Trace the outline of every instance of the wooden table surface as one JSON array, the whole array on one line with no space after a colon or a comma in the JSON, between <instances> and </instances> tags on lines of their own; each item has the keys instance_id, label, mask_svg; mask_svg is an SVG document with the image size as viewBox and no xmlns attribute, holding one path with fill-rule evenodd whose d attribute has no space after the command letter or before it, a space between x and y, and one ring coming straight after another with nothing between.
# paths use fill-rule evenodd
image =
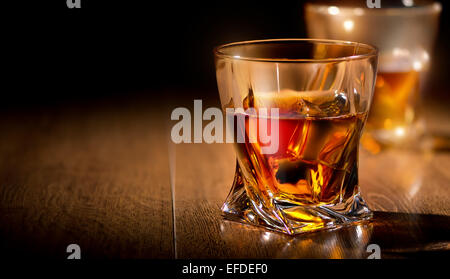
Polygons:
<instances>
[{"instance_id":1,"label":"wooden table surface","mask_svg":"<svg viewBox=\"0 0 450 279\"><path fill-rule=\"evenodd\" d=\"M230 189L234 172L235 157L230 144L174 144L169 141L170 111L174 106L169 104L157 105L146 102L115 102L108 104L77 105L22 111L3 111L0 115L0 233L2 254L12 257L34 257L67 258L66 246L74 242L81 247L82 258L366 258L369 254L365 248L370 244L379 244L383 258L400 258L449 255L450 249L450 153L446 150L427 152L400 150L387 150L376 155L360 152L360 182L362 194L375 214L371 222L338 230L313 233L292 237L237 223L223 220L220 211L220 207ZM431 110L427 118L430 127L439 134L450 134L449 116L444 108Z\"/></svg>"}]
</instances>

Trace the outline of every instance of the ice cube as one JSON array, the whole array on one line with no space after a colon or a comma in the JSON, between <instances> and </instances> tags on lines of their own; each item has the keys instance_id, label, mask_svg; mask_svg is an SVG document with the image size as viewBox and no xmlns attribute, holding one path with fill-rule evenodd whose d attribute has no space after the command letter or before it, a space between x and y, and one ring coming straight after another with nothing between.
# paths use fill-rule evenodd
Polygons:
<instances>
[{"instance_id":1,"label":"ice cube","mask_svg":"<svg viewBox=\"0 0 450 279\"><path fill-rule=\"evenodd\" d=\"M340 92L336 90L312 91L302 91L284 90L274 93L262 93L254 94L251 90L244 100L243 106L245 110L250 107L259 108L279 108L281 114L296 114L313 117L328 117L344 115L348 114L350 111L350 103L347 97L346 93Z\"/></svg>"},{"instance_id":2,"label":"ice cube","mask_svg":"<svg viewBox=\"0 0 450 279\"><path fill-rule=\"evenodd\" d=\"M344 115L348 114L350 111L350 105L347 97L344 93L338 92L333 93L335 94L327 94L329 95L321 94L314 98L302 99L303 105L300 113L304 114L308 116L317 117L328 117Z\"/></svg>"}]
</instances>

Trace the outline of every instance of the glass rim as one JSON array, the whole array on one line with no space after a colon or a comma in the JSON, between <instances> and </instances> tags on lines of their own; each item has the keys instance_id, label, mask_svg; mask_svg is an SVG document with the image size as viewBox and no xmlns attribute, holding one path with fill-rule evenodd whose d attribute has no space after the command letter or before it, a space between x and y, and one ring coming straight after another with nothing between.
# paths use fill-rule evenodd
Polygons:
<instances>
[{"instance_id":1,"label":"glass rim","mask_svg":"<svg viewBox=\"0 0 450 279\"><path fill-rule=\"evenodd\" d=\"M430 3L425 4L416 6L406 7L408 6L400 7L390 7L372 8L353 6L342 6L329 4L319 3L305 3L305 10L310 9L318 13L324 14L328 14L332 16L338 16L339 14L346 15L350 15L362 16L370 14L371 15L383 15L388 16L403 15L426 14L439 14L442 10L442 6L440 2L434 1L430 1ZM334 13L330 13L328 9L333 7L338 8Z\"/></svg>"},{"instance_id":2,"label":"glass rim","mask_svg":"<svg viewBox=\"0 0 450 279\"><path fill-rule=\"evenodd\" d=\"M213 51L215 56L219 58L257 62L293 63L320 63L339 62L366 59L372 57L376 57L378 54L378 48L372 45L363 43L349 41L325 39L303 38L281 38L279 39L271 39L255 40L241 41L224 44L215 47ZM244 45L252 45L268 43L272 43L275 42L293 42L316 43L322 43L346 46L365 47L371 50L367 53L339 57L327 58L263 58L248 56L237 56L224 53L222 50L229 47Z\"/></svg>"}]
</instances>

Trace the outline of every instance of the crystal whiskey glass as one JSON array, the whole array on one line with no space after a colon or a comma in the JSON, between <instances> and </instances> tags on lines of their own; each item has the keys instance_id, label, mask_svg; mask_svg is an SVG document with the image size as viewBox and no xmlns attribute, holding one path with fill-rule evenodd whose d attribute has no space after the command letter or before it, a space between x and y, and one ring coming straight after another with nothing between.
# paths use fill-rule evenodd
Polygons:
<instances>
[{"instance_id":1,"label":"crystal whiskey glass","mask_svg":"<svg viewBox=\"0 0 450 279\"><path fill-rule=\"evenodd\" d=\"M241 135L243 140L234 140L237 159L236 171L232 188L222 208L225 218L289 234L294 234L325 229L331 229L372 218L372 214L360 194L358 182L358 151L359 141L371 102L377 69L377 50L369 45L343 41L296 39L276 39L233 43L217 47L215 51L216 75L222 107L233 135ZM277 140L274 152L263 152L269 143L260 138L262 121L272 141ZM277 115L265 113L271 109L276 109Z\"/></svg>"}]
</instances>

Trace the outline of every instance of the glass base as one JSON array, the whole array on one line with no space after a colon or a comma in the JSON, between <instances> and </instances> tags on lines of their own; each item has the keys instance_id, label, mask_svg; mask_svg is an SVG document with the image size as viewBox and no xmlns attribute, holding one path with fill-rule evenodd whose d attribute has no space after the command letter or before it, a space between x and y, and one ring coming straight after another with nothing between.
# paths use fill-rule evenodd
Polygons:
<instances>
[{"instance_id":1,"label":"glass base","mask_svg":"<svg viewBox=\"0 0 450 279\"><path fill-rule=\"evenodd\" d=\"M273 207L270 209L263 206L249 197L239 171L237 171L232 188L222 208L224 218L229 220L263 227L270 230L292 235L321 230L330 230L339 228L350 224L357 223L368 220L372 217L372 213L359 193L338 204L329 205L311 206L299 205L282 202L273 201Z\"/></svg>"}]
</instances>

